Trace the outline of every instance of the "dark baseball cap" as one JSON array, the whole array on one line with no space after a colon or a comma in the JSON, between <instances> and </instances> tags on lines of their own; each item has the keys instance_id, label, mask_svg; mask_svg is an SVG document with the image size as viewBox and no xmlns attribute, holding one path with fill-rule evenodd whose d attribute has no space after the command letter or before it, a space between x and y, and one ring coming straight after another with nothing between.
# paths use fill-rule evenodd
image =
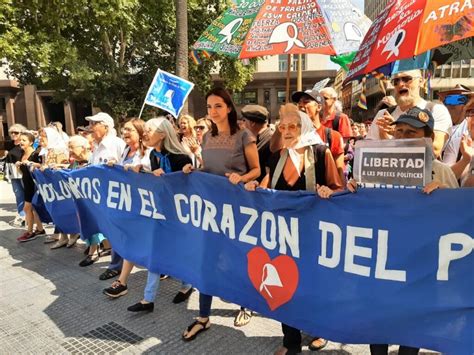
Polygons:
<instances>
[{"instance_id":1,"label":"dark baseball cap","mask_svg":"<svg viewBox=\"0 0 474 355\"><path fill-rule=\"evenodd\" d=\"M468 87L464 85L458 84L453 88L441 91L438 92L438 95L441 96L445 96L455 94L467 95L469 96L474 95L474 92Z\"/></svg>"},{"instance_id":2,"label":"dark baseball cap","mask_svg":"<svg viewBox=\"0 0 474 355\"><path fill-rule=\"evenodd\" d=\"M431 112L425 109L421 109L418 107L413 107L399 117L396 121L391 124L394 125L400 123L405 123L416 128L422 128L426 126L432 131L434 130L434 120L433 116Z\"/></svg>"},{"instance_id":3,"label":"dark baseball cap","mask_svg":"<svg viewBox=\"0 0 474 355\"><path fill-rule=\"evenodd\" d=\"M268 110L264 107L259 105L246 105L241 109L241 113L243 117L244 118L251 121L259 123L263 123L267 122L269 114Z\"/></svg>"},{"instance_id":4,"label":"dark baseball cap","mask_svg":"<svg viewBox=\"0 0 474 355\"><path fill-rule=\"evenodd\" d=\"M318 103L319 104L323 104L324 100L321 94L316 90L307 90L305 91L298 91L293 93L292 96L292 101L296 103L298 103L303 96L307 96Z\"/></svg>"}]
</instances>

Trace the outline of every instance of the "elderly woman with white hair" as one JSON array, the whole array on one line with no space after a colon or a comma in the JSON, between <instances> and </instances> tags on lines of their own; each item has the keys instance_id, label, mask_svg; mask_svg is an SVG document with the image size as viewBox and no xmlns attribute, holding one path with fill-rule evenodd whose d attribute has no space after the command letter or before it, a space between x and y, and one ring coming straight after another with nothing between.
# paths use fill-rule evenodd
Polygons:
<instances>
[{"instance_id":1,"label":"elderly woman with white hair","mask_svg":"<svg viewBox=\"0 0 474 355\"><path fill-rule=\"evenodd\" d=\"M21 173L14 164L19 161L20 161L23 154L23 151L20 146L20 134L26 131L26 127L20 124L14 124L8 128L8 132L13 143L14 147L8 151L6 158L5 175L6 179L11 182L12 187L15 197L17 209L17 216L10 223L14 226L20 226L24 225L24 221L25 215L23 210L24 204L24 192Z\"/></svg>"},{"instance_id":2,"label":"elderly woman with white hair","mask_svg":"<svg viewBox=\"0 0 474 355\"><path fill-rule=\"evenodd\" d=\"M86 120L90 122L91 129L94 142L94 148L90 160L90 165L105 164L110 161L119 161L125 148L125 142L117 136L117 132L114 128L114 120L108 113L100 112L94 115L86 117ZM99 259L99 244L103 242L104 250L100 255L109 255L111 252L110 244L102 233L98 233L88 238L89 245L88 250L87 257L80 262L78 266L85 267L91 265Z\"/></svg>"},{"instance_id":3,"label":"elderly woman with white hair","mask_svg":"<svg viewBox=\"0 0 474 355\"><path fill-rule=\"evenodd\" d=\"M69 164L67 148L63 138L56 128L51 126L49 126L39 130L39 141L41 148L39 155L42 160L41 168L58 168L65 167ZM61 246L58 240L65 237L60 230L56 227L53 235L46 236L44 242L47 243L56 242L52 247L53 250ZM67 236L64 244L65 246L67 242Z\"/></svg>"},{"instance_id":4,"label":"elderly woman with white hair","mask_svg":"<svg viewBox=\"0 0 474 355\"><path fill-rule=\"evenodd\" d=\"M280 116L281 120L278 128L281 133L284 148L272 155L268 162L267 176L260 185L256 180L245 183L245 188L250 191L254 191L259 186L265 188L270 187L277 190L294 191L303 190L315 192L320 198L328 198L336 191L342 190L343 186L335 163L330 150L321 140L314 130L311 120L306 114L298 110L297 105L287 104L280 108ZM301 352L301 334L299 330L282 323L282 329L284 334L283 345L275 354L292 354ZM317 338L321 343L316 350L320 349L326 345L327 341L321 338Z\"/></svg>"},{"instance_id":5,"label":"elderly woman with white hair","mask_svg":"<svg viewBox=\"0 0 474 355\"><path fill-rule=\"evenodd\" d=\"M151 169L153 174L158 177L172 172L181 171L187 164L191 163L191 159L182 145L179 141L175 131L170 122L165 117L158 117L147 121L145 125L144 140L144 144L149 147L153 148L150 154ZM136 312L146 311L151 312L154 308L154 302L159 286L160 278L160 274L149 271L145 288L143 300L129 307L127 311ZM182 288L175 297L173 302L178 303L187 299L192 292L192 286L183 282Z\"/></svg>"},{"instance_id":6,"label":"elderly woman with white hair","mask_svg":"<svg viewBox=\"0 0 474 355\"><path fill-rule=\"evenodd\" d=\"M69 161L68 168L72 169L76 169L85 165L87 165L90 157L90 150L89 141L85 138L81 136L74 136L68 137L68 141ZM45 238L45 243L52 241L57 241L51 247L51 249L56 249L66 246L64 247L70 248L75 245L76 242L79 237L79 233L69 234L63 233L60 229L56 227L53 235Z\"/></svg>"}]
</instances>

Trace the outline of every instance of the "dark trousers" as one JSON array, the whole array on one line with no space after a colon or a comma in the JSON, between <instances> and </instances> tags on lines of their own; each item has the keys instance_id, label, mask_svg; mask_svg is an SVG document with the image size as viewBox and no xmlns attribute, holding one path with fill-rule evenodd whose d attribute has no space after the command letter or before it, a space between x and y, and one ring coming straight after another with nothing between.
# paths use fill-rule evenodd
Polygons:
<instances>
[{"instance_id":1,"label":"dark trousers","mask_svg":"<svg viewBox=\"0 0 474 355\"><path fill-rule=\"evenodd\" d=\"M387 355L388 353L388 349L389 345L387 344L372 344L371 343L370 348L371 355ZM405 346L400 345L399 348L398 354L401 355L417 355L419 351L419 348L416 348Z\"/></svg>"},{"instance_id":2,"label":"dark trousers","mask_svg":"<svg viewBox=\"0 0 474 355\"><path fill-rule=\"evenodd\" d=\"M290 326L283 323L282 324L282 330L284 335L283 340L283 346L288 349L288 353L297 353L301 352L301 345L302 339L300 330Z\"/></svg>"}]
</instances>

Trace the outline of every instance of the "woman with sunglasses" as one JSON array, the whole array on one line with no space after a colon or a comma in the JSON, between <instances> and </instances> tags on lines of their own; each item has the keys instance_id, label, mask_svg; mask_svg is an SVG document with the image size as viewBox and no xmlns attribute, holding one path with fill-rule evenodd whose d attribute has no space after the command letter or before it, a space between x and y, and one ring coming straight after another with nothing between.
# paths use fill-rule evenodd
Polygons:
<instances>
[{"instance_id":1,"label":"woman with sunglasses","mask_svg":"<svg viewBox=\"0 0 474 355\"><path fill-rule=\"evenodd\" d=\"M211 131L204 136L202 146L202 171L227 177L232 184L245 183L259 177L260 171L256 141L255 137L246 129L239 129L236 109L229 93L224 88L213 88L206 96L208 115L212 122ZM199 316L196 321L192 323L182 335L184 341L194 340L198 334L210 328L210 315L212 300L212 296L200 293L199 298ZM246 324L250 321L251 313L242 307L233 323L239 327ZM189 164L182 171L189 174L194 168Z\"/></svg>"},{"instance_id":2,"label":"woman with sunglasses","mask_svg":"<svg viewBox=\"0 0 474 355\"><path fill-rule=\"evenodd\" d=\"M126 145L122 155L118 161L112 159L107 162L108 167L117 164L123 166L126 170L131 169L137 172L142 169L148 171L150 170L150 165L149 152L143 142L143 137L145 125L144 121L138 118L130 118L124 125L121 130L122 134L122 138ZM105 289L103 292L107 294L106 291L111 291L111 298L116 291L125 287L123 291L118 293L115 297L119 297L126 293L126 285L129 276L133 268L133 263L126 261L112 248L111 255L111 261L108 267L99 277L100 280L107 280L120 275L123 284L117 279L110 288Z\"/></svg>"},{"instance_id":3,"label":"woman with sunglasses","mask_svg":"<svg viewBox=\"0 0 474 355\"><path fill-rule=\"evenodd\" d=\"M300 112L295 104L286 104L280 108L280 123L278 127L281 135L284 148L272 155L268 162L267 175L260 184L255 180L244 185L247 191L255 191L258 186L264 188L270 187L277 190L294 191L303 190L316 192L320 198L329 198L335 191L342 190L343 186L340 180L340 176L330 150L322 141L315 131L312 122L306 113ZM301 352L301 334L299 330L282 323L282 329L284 334L283 345L276 353L281 354L292 354ZM327 340L323 339L317 350L321 349L327 344Z\"/></svg>"},{"instance_id":4,"label":"woman with sunglasses","mask_svg":"<svg viewBox=\"0 0 474 355\"><path fill-rule=\"evenodd\" d=\"M129 169L137 173L141 170L150 171L150 149L144 144L145 122L138 118L132 118L126 122L122 128L122 136L126 146L121 158L118 162L110 161L107 164L111 166L117 163L122 166L127 170ZM128 291L127 284L128 278L134 266L131 262L123 259L116 251L112 250L112 259L107 269L98 278L102 280L106 280L114 277L120 275L118 279L113 282L111 286L103 290L104 294L110 297L115 298L125 295Z\"/></svg>"},{"instance_id":5,"label":"woman with sunglasses","mask_svg":"<svg viewBox=\"0 0 474 355\"><path fill-rule=\"evenodd\" d=\"M21 160L23 152L20 146L20 134L26 130L26 127L20 124L14 124L8 130L10 137L14 145L14 147L8 151L6 158L5 175L6 179L11 182L16 201L17 211L17 216L10 223L14 226L21 227L26 222L24 221L25 215L23 210L24 202L24 190L23 188L21 172L16 168L15 163Z\"/></svg>"},{"instance_id":6,"label":"woman with sunglasses","mask_svg":"<svg viewBox=\"0 0 474 355\"><path fill-rule=\"evenodd\" d=\"M202 164L202 154L201 146L203 139L204 135L211 129L211 121L205 117L196 121L196 125L194 126L195 136L194 144L190 147L193 151L195 159L193 159L194 165L198 169Z\"/></svg>"},{"instance_id":7,"label":"woman with sunglasses","mask_svg":"<svg viewBox=\"0 0 474 355\"><path fill-rule=\"evenodd\" d=\"M202 144L202 141L204 136L211 128L212 124L210 120L206 117L205 117L198 119L194 128L194 129L196 133L196 137L198 141L199 144Z\"/></svg>"},{"instance_id":8,"label":"woman with sunglasses","mask_svg":"<svg viewBox=\"0 0 474 355\"><path fill-rule=\"evenodd\" d=\"M196 122L192 116L188 115L181 115L178 121L179 132L178 135L180 141L185 149L191 157L194 166L199 166L200 162L201 154L201 149L199 140L197 139Z\"/></svg>"},{"instance_id":9,"label":"woman with sunglasses","mask_svg":"<svg viewBox=\"0 0 474 355\"><path fill-rule=\"evenodd\" d=\"M184 166L191 163L191 159L183 146L179 141L172 124L165 117L158 117L146 121L143 141L146 146L152 149L149 156L153 175L159 177L169 173L182 170ZM152 312L154 309L154 303L160 282L160 274L154 272L148 271L147 283L145 287L143 300L127 308L127 310L133 312ZM181 289L175 297L172 303L179 303L187 299L192 292L192 286L183 282Z\"/></svg>"}]
</instances>

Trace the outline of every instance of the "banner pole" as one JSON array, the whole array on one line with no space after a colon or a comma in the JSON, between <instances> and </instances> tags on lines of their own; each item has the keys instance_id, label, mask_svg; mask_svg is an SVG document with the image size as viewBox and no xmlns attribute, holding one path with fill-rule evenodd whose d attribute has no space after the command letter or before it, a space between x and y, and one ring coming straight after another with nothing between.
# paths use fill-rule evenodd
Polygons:
<instances>
[{"instance_id":1,"label":"banner pole","mask_svg":"<svg viewBox=\"0 0 474 355\"><path fill-rule=\"evenodd\" d=\"M144 102L141 108L138 118L140 119L143 112L145 106L145 102Z\"/></svg>"},{"instance_id":2,"label":"banner pole","mask_svg":"<svg viewBox=\"0 0 474 355\"><path fill-rule=\"evenodd\" d=\"M292 102L290 100L290 82L291 64L291 54L288 54L287 57L287 68L286 87L286 103Z\"/></svg>"}]
</instances>

